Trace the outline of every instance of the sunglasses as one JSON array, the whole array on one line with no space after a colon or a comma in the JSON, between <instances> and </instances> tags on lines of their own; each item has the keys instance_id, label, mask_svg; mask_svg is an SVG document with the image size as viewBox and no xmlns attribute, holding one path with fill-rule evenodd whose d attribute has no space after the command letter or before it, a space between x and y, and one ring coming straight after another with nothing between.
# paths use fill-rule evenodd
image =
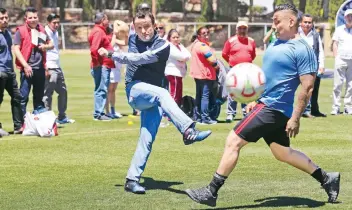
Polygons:
<instances>
[{"instance_id":1,"label":"sunglasses","mask_svg":"<svg viewBox=\"0 0 352 210\"><path fill-rule=\"evenodd\" d=\"M159 30L163 30L165 28L163 27L156 27L157 31L159 28Z\"/></svg>"},{"instance_id":2,"label":"sunglasses","mask_svg":"<svg viewBox=\"0 0 352 210\"><path fill-rule=\"evenodd\" d=\"M208 32L204 32L199 35L201 35L205 36L211 34Z\"/></svg>"}]
</instances>

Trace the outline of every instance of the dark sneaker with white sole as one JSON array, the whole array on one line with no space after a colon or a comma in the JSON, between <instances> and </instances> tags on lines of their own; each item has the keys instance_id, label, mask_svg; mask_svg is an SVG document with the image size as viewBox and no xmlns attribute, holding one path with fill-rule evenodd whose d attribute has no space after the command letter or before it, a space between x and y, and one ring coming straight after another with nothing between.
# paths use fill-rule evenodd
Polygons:
<instances>
[{"instance_id":1,"label":"dark sneaker with white sole","mask_svg":"<svg viewBox=\"0 0 352 210\"><path fill-rule=\"evenodd\" d=\"M336 202L337 199L339 194L340 184L340 173L338 172L330 172L332 173L327 173L328 180L322 185L328 195L328 201L329 203L333 203Z\"/></svg>"},{"instance_id":2,"label":"dark sneaker with white sole","mask_svg":"<svg viewBox=\"0 0 352 210\"><path fill-rule=\"evenodd\" d=\"M209 187L201 187L203 188L195 189L188 189L185 191L190 198L194 201L198 203L214 207L216 206L217 196L218 195L214 196L208 188Z\"/></svg>"},{"instance_id":3,"label":"dark sneaker with white sole","mask_svg":"<svg viewBox=\"0 0 352 210\"><path fill-rule=\"evenodd\" d=\"M210 130L206 131L200 131L194 128L188 128L184 134L183 135L183 140L185 145L189 145L195 142L202 141L208 137L212 132Z\"/></svg>"},{"instance_id":4,"label":"dark sneaker with white sole","mask_svg":"<svg viewBox=\"0 0 352 210\"><path fill-rule=\"evenodd\" d=\"M131 192L135 194L145 194L145 188L140 185L139 182L132 180L126 180L126 182L124 188L126 192Z\"/></svg>"}]
</instances>

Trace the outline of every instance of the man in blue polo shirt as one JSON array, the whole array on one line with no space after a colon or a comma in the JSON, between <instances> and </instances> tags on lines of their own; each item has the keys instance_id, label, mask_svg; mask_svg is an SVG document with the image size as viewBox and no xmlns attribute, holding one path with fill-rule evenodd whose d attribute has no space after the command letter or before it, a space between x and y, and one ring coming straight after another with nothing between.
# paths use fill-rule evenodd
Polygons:
<instances>
[{"instance_id":1,"label":"man in blue polo shirt","mask_svg":"<svg viewBox=\"0 0 352 210\"><path fill-rule=\"evenodd\" d=\"M167 90L161 87L164 77L165 66L170 54L170 48L169 43L159 37L155 30L155 20L153 15L149 12L139 11L134 18L133 22L137 33L130 36L129 41L129 53L117 52L109 52L103 48L99 49L99 54L103 56L107 56L120 63L127 64L126 79L126 92L129 105L135 109L141 110L141 125L139 141L126 178L125 189L126 191L138 194L145 194L145 189L138 183L144 170L154 142L161 120L163 111L169 117L175 126L183 136L184 145L188 145L203 140L211 134L211 131L200 131L195 128L195 123L180 109Z\"/></svg>"},{"instance_id":2,"label":"man in blue polo shirt","mask_svg":"<svg viewBox=\"0 0 352 210\"><path fill-rule=\"evenodd\" d=\"M4 95L4 90L6 90L11 97L11 101L12 115L14 126L14 133L18 134L22 133L23 117L20 101L21 101L21 96L16 79L16 75L14 71L13 63L12 50L11 52L12 42L11 33L7 30L9 18L7 11L3 8L0 8L0 104L2 103ZM8 135L8 133L3 130L0 122L0 136Z\"/></svg>"},{"instance_id":3,"label":"man in blue polo shirt","mask_svg":"<svg viewBox=\"0 0 352 210\"><path fill-rule=\"evenodd\" d=\"M312 48L302 38L297 37L298 23L298 11L292 4L281 4L276 7L273 17L273 25L276 29L277 40L267 49L263 58L263 69L266 79L266 88L260 99L256 102L251 103L247 105L247 109L251 111L248 115L235 126L228 136L223 156L210 184L204 187L197 189L187 189L186 192L193 201L210 206L215 206L219 190L235 167L238 161L240 150L246 145L251 142L256 142L262 137L268 145L274 157L278 160L286 163L310 175L319 182L324 189L328 196L328 202L332 203L336 201L339 193L340 181L340 173L336 172L327 173L303 153L290 147L290 138L295 136L299 133L300 119L306 107L312 93L318 64ZM299 85L301 85L298 95L297 107L293 108L294 100L294 95ZM253 174L259 169L253 169Z\"/></svg>"}]
</instances>

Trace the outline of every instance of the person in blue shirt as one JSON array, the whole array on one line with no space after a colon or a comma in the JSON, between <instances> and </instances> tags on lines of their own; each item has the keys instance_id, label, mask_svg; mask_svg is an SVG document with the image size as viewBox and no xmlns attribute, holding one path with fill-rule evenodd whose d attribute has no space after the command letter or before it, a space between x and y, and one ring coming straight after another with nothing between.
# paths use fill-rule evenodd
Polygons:
<instances>
[{"instance_id":1,"label":"person in blue shirt","mask_svg":"<svg viewBox=\"0 0 352 210\"><path fill-rule=\"evenodd\" d=\"M186 192L193 201L215 207L217 198L218 191L237 164L241 148L251 142L257 142L260 138L264 138L276 159L286 163L310 175L318 181L325 190L328 196L328 202L335 202L339 194L340 176L339 172L328 173L319 167L308 157L303 153L296 150L290 147L290 138L294 137L298 134L300 125L300 119L304 111L312 93L317 69L317 60L311 47L302 39L297 35L298 24L297 15L298 11L293 5L287 4L277 5L277 7L274 12L273 21L278 39L267 50L263 58L263 69L266 79L266 88L264 92L257 102L253 102L247 105L247 109L251 112L233 128L227 138L225 149L220 164L209 185L198 189L187 189ZM297 105L293 109L295 91L300 84L301 86L298 95Z\"/></svg>"},{"instance_id":2,"label":"person in blue shirt","mask_svg":"<svg viewBox=\"0 0 352 210\"><path fill-rule=\"evenodd\" d=\"M180 109L167 90L163 88L162 83L165 76L165 72L166 63L169 57L170 49L168 42L159 37L155 30L155 20L153 15L148 11L138 11L133 21L135 27L136 33L129 37L129 53L119 52L109 52L103 48L99 49L99 54L103 56L107 56L120 63L127 64L127 68L125 80L126 86L126 93L129 105L135 109L141 110L141 125L139 141L126 178L125 191L140 194L145 194L145 189L138 183L144 170L154 142L161 120L163 111L168 116L179 131L183 136L184 145L188 145L198 141L202 141L210 135L212 131L200 131L195 128L195 123Z\"/></svg>"},{"instance_id":3,"label":"person in blue shirt","mask_svg":"<svg viewBox=\"0 0 352 210\"><path fill-rule=\"evenodd\" d=\"M9 18L7 11L3 8L0 8L0 106L3 101L4 93L5 89L11 97L11 105L12 115L14 126L14 134L18 134L22 133L23 118L23 114L21 108L21 104L20 104L22 97L18 88L18 84L16 80L16 74L14 71L12 51L11 52L12 43L12 39L11 34L9 30L7 30ZM8 133L2 130L2 126L0 123L0 136L8 135Z\"/></svg>"}]
</instances>

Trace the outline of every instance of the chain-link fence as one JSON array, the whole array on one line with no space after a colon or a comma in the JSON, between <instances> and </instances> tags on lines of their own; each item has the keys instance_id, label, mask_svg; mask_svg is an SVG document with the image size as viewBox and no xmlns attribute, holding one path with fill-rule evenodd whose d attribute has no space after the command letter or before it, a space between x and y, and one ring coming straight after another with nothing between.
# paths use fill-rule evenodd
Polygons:
<instances>
[{"instance_id":1,"label":"chain-link fence","mask_svg":"<svg viewBox=\"0 0 352 210\"><path fill-rule=\"evenodd\" d=\"M189 46L192 37L196 32L199 27L204 26L208 27L210 32L210 41L212 42L212 46L217 50L222 50L224 44L227 39L232 36L236 33L236 22L211 22L207 23L195 22L180 22L176 23L170 23L164 24L167 32L171 29L177 29L180 34L182 45ZM89 49L88 36L90 32L94 25L93 23L62 23L59 30L60 42L60 49ZM272 23L248 23L249 27L249 33L248 35L254 39L258 48L264 48L263 38L265 34L271 27ZM15 25L11 25L13 33L14 31Z\"/></svg>"}]
</instances>

